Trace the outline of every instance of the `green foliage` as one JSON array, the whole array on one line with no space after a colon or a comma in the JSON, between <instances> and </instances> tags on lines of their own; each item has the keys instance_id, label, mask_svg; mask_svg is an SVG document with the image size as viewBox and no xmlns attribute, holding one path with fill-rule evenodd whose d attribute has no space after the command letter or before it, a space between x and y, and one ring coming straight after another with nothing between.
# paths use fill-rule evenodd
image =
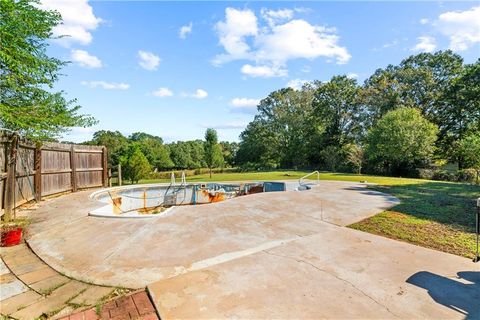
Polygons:
<instances>
[{"instance_id":1,"label":"green foliage","mask_svg":"<svg viewBox=\"0 0 480 320\"><path fill-rule=\"evenodd\" d=\"M312 123L313 111L312 103L314 92L312 87L307 86L300 90L294 90L290 88L283 89L273 92L259 103L258 108L259 113L241 135L241 141L237 155L238 164L256 163L259 167L266 168L306 166L308 162L308 150L314 134L321 130L318 125Z\"/></svg>"},{"instance_id":2,"label":"green foliage","mask_svg":"<svg viewBox=\"0 0 480 320\"><path fill-rule=\"evenodd\" d=\"M465 166L469 168L475 168L480 170L480 131L475 131L466 136L461 140L459 141L458 152L459 157L463 159Z\"/></svg>"},{"instance_id":3,"label":"green foliage","mask_svg":"<svg viewBox=\"0 0 480 320\"><path fill-rule=\"evenodd\" d=\"M0 5L0 120L0 125L9 129L18 131L22 134L32 139L54 139L70 127L79 126L85 127L94 124L95 120L91 117L78 114L80 106L75 105L75 100L66 100L63 92L50 92L54 84L58 80L60 69L67 63L47 55L48 40L52 38L52 29L61 23L61 15L54 11L47 11L39 9L37 0L1 0Z\"/></svg>"},{"instance_id":4,"label":"green foliage","mask_svg":"<svg viewBox=\"0 0 480 320\"><path fill-rule=\"evenodd\" d=\"M85 142L85 144L92 145L102 145L106 147L108 152L108 166L111 168L119 164L120 162L120 158L126 151L129 144L129 140L125 137L118 131L108 131L102 130L94 133L92 141Z\"/></svg>"},{"instance_id":5,"label":"green foliage","mask_svg":"<svg viewBox=\"0 0 480 320\"><path fill-rule=\"evenodd\" d=\"M351 167L359 169L358 163L347 149L350 144L364 145L369 132L388 112L402 108L412 108L418 110L421 115L440 129L435 144L435 160L458 162L460 168L468 167L459 151L459 142L470 132L480 132L480 60L470 65L464 65L462 57L450 51L441 51L434 53L422 53L405 58L398 66L390 65L383 69L379 69L360 86L355 81L344 76L336 76L327 82L316 82L299 90L283 89L273 92L259 104L257 116L242 133L240 145L235 162L243 167L256 168L293 168L300 167L323 168L335 170ZM381 163L377 161L370 162L364 169L372 171L389 169L391 174L403 174L414 169L409 166L427 166L432 157L432 148L427 148L428 157L413 158L406 162L395 161L396 164ZM365 158L374 159L376 155L368 154L373 148L365 150Z\"/></svg>"},{"instance_id":6,"label":"green foliage","mask_svg":"<svg viewBox=\"0 0 480 320\"><path fill-rule=\"evenodd\" d=\"M437 138L437 134L438 130L437 126L425 119L417 109L411 108L400 108L386 113L368 133L367 140L367 154L371 163L382 168L387 172L392 174L406 174L410 173L417 167L422 167L430 163L435 149L434 144Z\"/></svg>"},{"instance_id":7,"label":"green foliage","mask_svg":"<svg viewBox=\"0 0 480 320\"><path fill-rule=\"evenodd\" d=\"M165 170L174 167L174 163L170 158L170 154L168 149L164 146L162 138L141 132L137 132L132 134L129 138L129 140L136 142L140 148L142 152L147 158L149 162L155 169L160 170Z\"/></svg>"},{"instance_id":8,"label":"green foliage","mask_svg":"<svg viewBox=\"0 0 480 320\"><path fill-rule=\"evenodd\" d=\"M361 123L360 118L362 114L362 105L359 99L360 87L357 86L356 80L347 78L346 76L335 76L329 81L318 85L313 102L315 120L322 124L325 129L322 133L321 139L326 146L331 145L342 146L347 143L356 140L361 131Z\"/></svg>"},{"instance_id":9,"label":"green foliage","mask_svg":"<svg viewBox=\"0 0 480 320\"><path fill-rule=\"evenodd\" d=\"M133 183L137 183L141 179L146 178L151 171L151 167L148 160L142 152L139 145L133 142L128 148L125 155L120 158L120 162L122 166L123 173L126 179L128 179Z\"/></svg>"},{"instance_id":10,"label":"green foliage","mask_svg":"<svg viewBox=\"0 0 480 320\"><path fill-rule=\"evenodd\" d=\"M224 141L219 143L222 151L222 153L226 166L233 167L236 165L235 159L239 146L239 144L235 142L230 142Z\"/></svg>"},{"instance_id":11,"label":"green foliage","mask_svg":"<svg viewBox=\"0 0 480 320\"><path fill-rule=\"evenodd\" d=\"M344 146L344 152L346 155L347 162L354 167L356 173L361 174L362 169L365 159L364 150L361 146L351 143Z\"/></svg>"},{"instance_id":12,"label":"green foliage","mask_svg":"<svg viewBox=\"0 0 480 320\"><path fill-rule=\"evenodd\" d=\"M222 153L222 150L218 142L217 132L213 129L208 128L205 133L205 141L204 146L205 162L207 166L210 170L210 177L212 173L212 168L217 167L223 166L224 160Z\"/></svg>"},{"instance_id":13,"label":"green foliage","mask_svg":"<svg viewBox=\"0 0 480 320\"><path fill-rule=\"evenodd\" d=\"M204 153L203 141L199 140L195 140L193 141L179 141L168 145L170 152L171 159L174 163L174 167L178 169L190 169L201 168L206 166L205 160Z\"/></svg>"},{"instance_id":14,"label":"green foliage","mask_svg":"<svg viewBox=\"0 0 480 320\"><path fill-rule=\"evenodd\" d=\"M326 146L320 153L320 156L324 164L324 167L328 170L334 172L336 172L341 162L343 156L342 154L342 150L338 147L332 145L328 145L330 146Z\"/></svg>"}]
</instances>

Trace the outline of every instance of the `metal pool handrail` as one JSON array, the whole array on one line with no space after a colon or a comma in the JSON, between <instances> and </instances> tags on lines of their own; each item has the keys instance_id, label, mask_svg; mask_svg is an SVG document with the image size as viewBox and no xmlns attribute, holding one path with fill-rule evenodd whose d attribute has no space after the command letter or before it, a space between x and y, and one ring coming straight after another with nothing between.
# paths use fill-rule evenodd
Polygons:
<instances>
[{"instance_id":1,"label":"metal pool handrail","mask_svg":"<svg viewBox=\"0 0 480 320\"><path fill-rule=\"evenodd\" d=\"M314 171L304 176L299 179L299 185L302 185L303 184L303 180L304 180L308 177L314 174L317 174L317 185L319 182L319 176L320 174L318 170L316 171Z\"/></svg>"}]
</instances>

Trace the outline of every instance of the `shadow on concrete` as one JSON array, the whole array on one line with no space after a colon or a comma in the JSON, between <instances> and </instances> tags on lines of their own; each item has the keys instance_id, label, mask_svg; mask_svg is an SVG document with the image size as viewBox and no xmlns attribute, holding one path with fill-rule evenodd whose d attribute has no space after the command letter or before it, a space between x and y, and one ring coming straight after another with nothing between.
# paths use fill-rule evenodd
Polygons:
<instances>
[{"instance_id":1,"label":"shadow on concrete","mask_svg":"<svg viewBox=\"0 0 480 320\"><path fill-rule=\"evenodd\" d=\"M408 278L406 282L427 290L432 299L436 302L460 313L464 315L466 319L480 319L480 272L466 271L457 273L459 280L456 280L438 275L427 271L421 271Z\"/></svg>"},{"instance_id":2,"label":"shadow on concrete","mask_svg":"<svg viewBox=\"0 0 480 320\"><path fill-rule=\"evenodd\" d=\"M400 200L394 196L393 196L389 194L388 193L370 189L367 187L360 185L358 186L354 186L344 187L343 190L355 191L365 195L372 196L374 196L384 198L384 200L392 202L392 205L398 205L400 202Z\"/></svg>"}]
</instances>

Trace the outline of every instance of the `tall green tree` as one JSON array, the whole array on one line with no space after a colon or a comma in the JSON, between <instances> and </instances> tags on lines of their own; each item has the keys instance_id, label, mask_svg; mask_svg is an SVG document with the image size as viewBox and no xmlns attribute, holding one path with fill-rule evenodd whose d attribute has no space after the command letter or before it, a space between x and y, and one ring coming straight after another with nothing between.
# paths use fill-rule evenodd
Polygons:
<instances>
[{"instance_id":1,"label":"tall green tree","mask_svg":"<svg viewBox=\"0 0 480 320\"><path fill-rule=\"evenodd\" d=\"M342 146L347 143L353 141L361 132L361 126L360 117L362 113L362 105L358 98L360 88L357 84L355 79L351 79L345 76L335 76L329 81L324 83L320 83L317 89L312 103L317 121L322 122L325 129L323 133L325 137L325 145L331 145Z\"/></svg>"},{"instance_id":2,"label":"tall green tree","mask_svg":"<svg viewBox=\"0 0 480 320\"><path fill-rule=\"evenodd\" d=\"M218 142L217 132L214 129L208 128L205 133L205 141L204 145L205 157L205 161L210 172L210 177L212 177L212 170L214 167L218 167L223 165L224 161L221 148Z\"/></svg>"},{"instance_id":3,"label":"tall green tree","mask_svg":"<svg viewBox=\"0 0 480 320\"><path fill-rule=\"evenodd\" d=\"M458 152L463 159L466 168L473 168L480 171L480 131L472 132L459 141Z\"/></svg>"},{"instance_id":4,"label":"tall green tree","mask_svg":"<svg viewBox=\"0 0 480 320\"><path fill-rule=\"evenodd\" d=\"M279 166L280 162L280 155L276 149L277 143L273 134L268 128L262 120L258 118L248 124L246 129L240 135L241 142L239 144L239 148L236 154L235 163L240 165L245 168L251 169L266 168L275 168Z\"/></svg>"},{"instance_id":5,"label":"tall green tree","mask_svg":"<svg viewBox=\"0 0 480 320\"><path fill-rule=\"evenodd\" d=\"M318 128L317 124L311 122L312 114L312 103L314 91L313 85L307 85L301 90L295 90L291 88L287 88L272 92L258 104L258 113L255 118L241 135L241 141L237 155L238 164L251 164L261 167L290 167L307 166L308 160L309 141Z\"/></svg>"},{"instance_id":6,"label":"tall green tree","mask_svg":"<svg viewBox=\"0 0 480 320\"><path fill-rule=\"evenodd\" d=\"M122 165L123 175L124 173L125 178L130 180L132 184L137 183L141 179L146 178L151 171L151 167L148 160L142 152L138 144L134 143L129 145L128 149L125 155L122 156L120 160Z\"/></svg>"},{"instance_id":7,"label":"tall green tree","mask_svg":"<svg viewBox=\"0 0 480 320\"><path fill-rule=\"evenodd\" d=\"M59 12L42 10L38 6L39 0L0 0L0 126L15 130L33 139L54 139L71 127L79 126L85 127L96 123L93 117L79 114L80 107L75 100L67 100L63 91L57 92L51 92L54 84L58 79L60 70L67 63L47 55L48 40L52 39L52 29L62 22Z\"/></svg>"},{"instance_id":8,"label":"tall green tree","mask_svg":"<svg viewBox=\"0 0 480 320\"><path fill-rule=\"evenodd\" d=\"M130 141L118 131L101 130L94 132L92 140L85 142L85 144L92 145L101 145L107 148L108 159L108 163L109 167L117 166L120 162L120 158L127 150Z\"/></svg>"},{"instance_id":9,"label":"tall green tree","mask_svg":"<svg viewBox=\"0 0 480 320\"><path fill-rule=\"evenodd\" d=\"M364 149L360 146L356 144L351 143L344 146L344 154L346 154L346 159L349 164L354 167L355 171L357 174L361 174L362 169L365 159Z\"/></svg>"},{"instance_id":10,"label":"tall green tree","mask_svg":"<svg viewBox=\"0 0 480 320\"><path fill-rule=\"evenodd\" d=\"M373 128L368 132L367 141L367 149L366 153L370 162L376 167L384 170L384 172L395 175L412 174L417 167L424 167L429 165L432 159L435 149L435 142L437 138L438 127L423 117L418 109L412 108L401 108L391 111L381 118Z\"/></svg>"},{"instance_id":11,"label":"tall green tree","mask_svg":"<svg viewBox=\"0 0 480 320\"><path fill-rule=\"evenodd\" d=\"M191 141L179 141L172 143L167 146L170 151L170 156L175 168L180 169L192 169L203 168L206 166L204 154L204 142L201 140L195 140Z\"/></svg>"},{"instance_id":12,"label":"tall green tree","mask_svg":"<svg viewBox=\"0 0 480 320\"><path fill-rule=\"evenodd\" d=\"M478 78L478 63L465 66L461 56L449 50L433 53L423 53L407 57L397 66L391 65L384 69L379 69L369 78L365 82L361 97L368 110L365 122L370 127L387 112L394 109L404 107L416 108L421 111L422 115L439 127L439 136L437 144L440 157L459 162L459 166L462 167L462 161L456 157L454 146L459 145L455 143L462 138L468 128L474 123L479 124L479 114L478 99L473 98L480 90L480 82Z\"/></svg>"},{"instance_id":13,"label":"tall green tree","mask_svg":"<svg viewBox=\"0 0 480 320\"><path fill-rule=\"evenodd\" d=\"M159 170L163 170L168 169L174 167L174 164L170 157L169 151L163 143L163 139L160 137L141 132L137 132L130 135L129 139L134 142L137 142L142 152L147 158L151 166Z\"/></svg>"},{"instance_id":14,"label":"tall green tree","mask_svg":"<svg viewBox=\"0 0 480 320\"><path fill-rule=\"evenodd\" d=\"M441 148L449 159L458 162L459 168L468 167L468 165L457 148L458 144L457 142L463 140L465 137L473 132L480 132L480 59L474 63L466 65L460 74L450 82L450 86L445 91L445 98L438 112L437 118L440 123L440 134Z\"/></svg>"},{"instance_id":15,"label":"tall green tree","mask_svg":"<svg viewBox=\"0 0 480 320\"><path fill-rule=\"evenodd\" d=\"M223 141L219 143L221 144L220 145L222 152L223 157L226 165L233 167L235 166L235 160L236 156L239 146L237 142L233 142Z\"/></svg>"}]
</instances>

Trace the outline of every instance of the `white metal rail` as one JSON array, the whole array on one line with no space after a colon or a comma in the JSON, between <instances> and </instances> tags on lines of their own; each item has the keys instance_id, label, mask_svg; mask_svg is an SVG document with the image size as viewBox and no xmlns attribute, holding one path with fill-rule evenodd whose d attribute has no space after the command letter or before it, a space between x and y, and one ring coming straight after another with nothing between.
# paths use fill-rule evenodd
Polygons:
<instances>
[{"instance_id":1,"label":"white metal rail","mask_svg":"<svg viewBox=\"0 0 480 320\"><path fill-rule=\"evenodd\" d=\"M314 171L304 176L299 179L299 185L303 185L305 179L311 176L312 175L317 174L317 184L319 183L320 173L318 170L316 171Z\"/></svg>"}]
</instances>

